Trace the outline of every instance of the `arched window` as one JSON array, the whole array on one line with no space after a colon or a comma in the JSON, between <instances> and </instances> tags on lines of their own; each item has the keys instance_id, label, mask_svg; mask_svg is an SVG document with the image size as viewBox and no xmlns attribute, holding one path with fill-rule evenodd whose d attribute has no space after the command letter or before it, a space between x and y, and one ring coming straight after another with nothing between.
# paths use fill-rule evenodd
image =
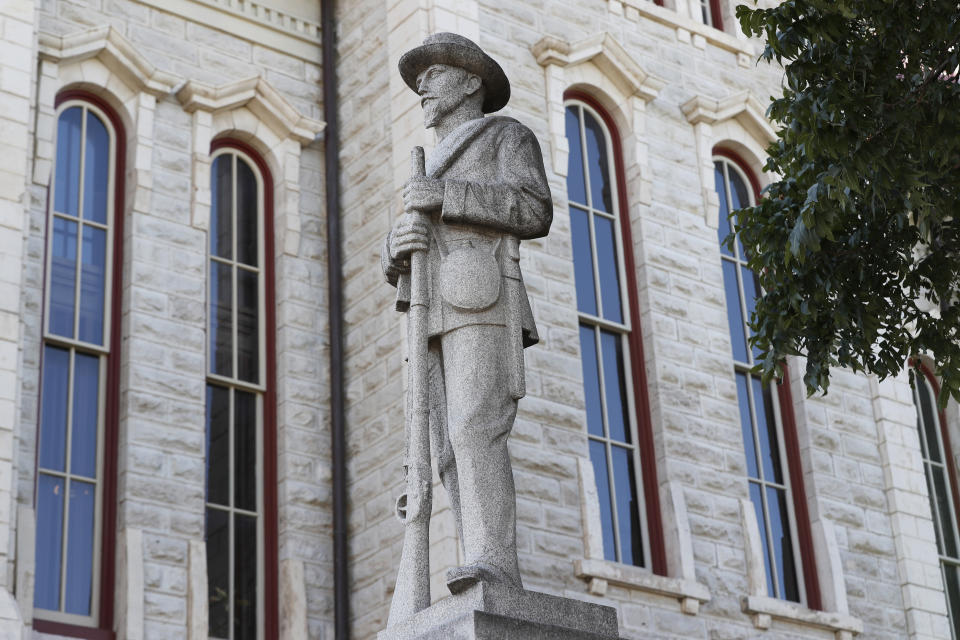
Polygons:
<instances>
[{"instance_id":1,"label":"arched window","mask_svg":"<svg viewBox=\"0 0 960 640\"><path fill-rule=\"evenodd\" d=\"M759 288L755 274L747 267L744 249L738 238L731 251L724 240L737 223L729 212L755 204L759 191L756 181L731 155L714 150L715 186L720 204L718 233L724 286L742 433L746 457L750 499L753 504L763 546L768 592L771 597L801 602L814 609L820 608L819 588L812 553L812 543L799 459L799 447L787 383L764 385L759 376L749 372L755 363L756 350L748 348L750 332L747 322L753 312Z\"/></svg>"},{"instance_id":2,"label":"arched window","mask_svg":"<svg viewBox=\"0 0 960 640\"><path fill-rule=\"evenodd\" d=\"M210 637L228 640L255 640L275 635L267 630L276 628L276 492L273 365L272 237L270 228L271 184L267 168L252 149L239 143L218 141L214 146L211 169L211 216L209 229L207 410L206 415L206 538Z\"/></svg>"},{"instance_id":3,"label":"arched window","mask_svg":"<svg viewBox=\"0 0 960 640\"><path fill-rule=\"evenodd\" d=\"M636 288L630 245L622 164L618 138L612 135L613 122L590 96L571 91L566 94L566 135L570 149L567 180L589 450L599 496L604 555L607 560L651 568L659 574L666 572L643 358L639 330L639 313L632 293Z\"/></svg>"},{"instance_id":4,"label":"arched window","mask_svg":"<svg viewBox=\"0 0 960 640\"><path fill-rule=\"evenodd\" d=\"M936 401L939 391L936 380L926 367L921 367L922 374L915 377L913 393L924 469L927 481L928 490L948 608L952 638L960 639L960 534L957 517L960 502L954 469L948 432L943 414L937 410Z\"/></svg>"},{"instance_id":5,"label":"arched window","mask_svg":"<svg viewBox=\"0 0 960 640\"><path fill-rule=\"evenodd\" d=\"M123 143L121 122L103 101L82 92L69 92L58 96L55 154L49 201L39 425L37 447L34 613L36 630L80 635L94 627L111 628L112 620L118 369L122 209Z\"/></svg>"}]
</instances>

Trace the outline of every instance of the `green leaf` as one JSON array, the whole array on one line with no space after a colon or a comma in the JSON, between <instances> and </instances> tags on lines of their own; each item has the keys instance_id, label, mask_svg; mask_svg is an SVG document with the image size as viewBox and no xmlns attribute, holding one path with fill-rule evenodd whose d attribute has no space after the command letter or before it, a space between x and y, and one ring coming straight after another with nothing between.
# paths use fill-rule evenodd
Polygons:
<instances>
[{"instance_id":1,"label":"green leaf","mask_svg":"<svg viewBox=\"0 0 960 640\"><path fill-rule=\"evenodd\" d=\"M779 127L777 138L769 147L764 169L781 177L767 187L762 204L740 212L739 231L764 291L753 318L754 344L763 350L763 374L787 355L802 353L808 359L804 380L810 394L828 390L831 367L842 366L884 377L899 374L910 356L925 353L936 361L944 397L960 398L960 135L960 86L954 73L960 60L960 15L955 1L935 0L918 4L885 0L787 0L761 10L755 2L736 8L743 31L766 40L762 60L782 66L782 93L771 98L766 115Z\"/></svg>"}]
</instances>

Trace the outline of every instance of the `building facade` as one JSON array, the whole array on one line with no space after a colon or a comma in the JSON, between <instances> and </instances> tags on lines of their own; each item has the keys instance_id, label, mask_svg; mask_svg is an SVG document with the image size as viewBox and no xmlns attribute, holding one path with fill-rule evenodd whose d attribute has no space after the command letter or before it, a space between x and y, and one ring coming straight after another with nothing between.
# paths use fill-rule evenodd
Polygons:
<instances>
[{"instance_id":1,"label":"building facade","mask_svg":"<svg viewBox=\"0 0 960 640\"><path fill-rule=\"evenodd\" d=\"M403 538L393 503L402 490L405 325L379 267L380 244L401 209L411 147L436 145L423 127L419 103L395 70L400 56L430 33L451 30L473 39L503 65L513 86L506 114L530 126L540 143L553 196L554 220L549 237L522 243L521 262L541 341L526 352L527 388L510 441L517 491L519 556L526 588L616 606L623 638L944 639L960 637L960 498L956 480L960 411L954 402L937 412L934 374L883 380L836 370L828 396L805 397L801 359L790 360L783 383L766 387L751 372L748 319L758 290L740 244L722 242L734 228L727 214L762 197L764 149L776 134L763 113L782 73L756 61L762 45L739 33L732 0L361 0L331 3L336 87L324 87L321 2L300 0L8 0L0 4L0 126L5 142L0 172L0 637L33 640L62 638L288 640L374 637L385 625ZM437 481L431 530L434 599L445 595L444 573L460 562L453 516ZM326 153L337 157L342 300L330 299L328 232ZM341 384L328 367L332 343L342 344L343 416L331 398ZM343 514L335 509L337 468L345 468L347 500ZM331 454L332 428L345 424L345 455ZM335 100L336 127L325 123L325 95ZM334 552L337 532L346 536L346 555ZM346 582L334 570L346 561Z\"/></svg>"}]
</instances>

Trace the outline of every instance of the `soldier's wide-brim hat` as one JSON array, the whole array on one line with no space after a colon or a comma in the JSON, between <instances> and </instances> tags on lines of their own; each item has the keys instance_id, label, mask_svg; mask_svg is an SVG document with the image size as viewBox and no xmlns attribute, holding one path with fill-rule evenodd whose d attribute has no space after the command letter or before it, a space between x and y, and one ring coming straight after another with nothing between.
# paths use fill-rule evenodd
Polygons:
<instances>
[{"instance_id":1,"label":"soldier's wide-brim hat","mask_svg":"<svg viewBox=\"0 0 960 640\"><path fill-rule=\"evenodd\" d=\"M413 91L417 92L417 76L432 64L443 64L462 68L478 76L485 87L485 95L482 109L486 114L501 110L508 102L510 95L510 87L508 79L499 64L472 41L457 34L444 32L428 36L422 45L407 52L400 58L399 65L400 74L405 82Z\"/></svg>"}]
</instances>

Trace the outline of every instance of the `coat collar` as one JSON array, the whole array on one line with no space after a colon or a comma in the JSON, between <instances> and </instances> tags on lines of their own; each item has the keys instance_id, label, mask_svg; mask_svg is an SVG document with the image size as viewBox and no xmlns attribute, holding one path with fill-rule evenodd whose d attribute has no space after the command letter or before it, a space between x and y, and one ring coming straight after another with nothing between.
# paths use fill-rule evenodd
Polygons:
<instances>
[{"instance_id":1,"label":"coat collar","mask_svg":"<svg viewBox=\"0 0 960 640\"><path fill-rule=\"evenodd\" d=\"M427 176L436 177L444 173L449 166L458 158L465 147L482 132L495 123L502 124L516 122L514 119L501 116L491 116L468 121L462 124L448 134L437 146L427 159L425 168Z\"/></svg>"}]
</instances>

